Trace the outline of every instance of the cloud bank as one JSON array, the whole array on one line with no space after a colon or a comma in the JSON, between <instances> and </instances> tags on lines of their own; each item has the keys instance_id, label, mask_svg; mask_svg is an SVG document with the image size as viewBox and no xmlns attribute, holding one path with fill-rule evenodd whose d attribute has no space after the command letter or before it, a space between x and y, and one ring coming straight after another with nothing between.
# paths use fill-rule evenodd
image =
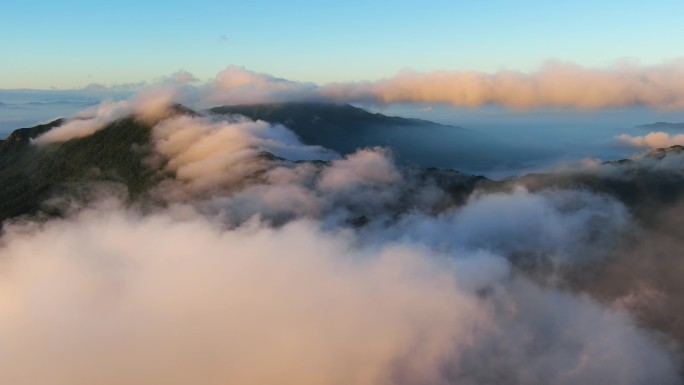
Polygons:
<instances>
[{"instance_id":1,"label":"cloud bank","mask_svg":"<svg viewBox=\"0 0 684 385\"><path fill-rule=\"evenodd\" d=\"M488 73L473 71L440 71L423 73L407 70L393 77L377 81L338 83L319 85L284 80L265 74L255 73L240 67L230 66L220 73L208 89L207 101L214 104L246 104L250 103L317 100L374 104L411 103L443 103L457 106L474 107L491 104L517 109L526 109L551 107L583 109L640 106L662 109L684 109L684 64L677 62L653 66L641 66L625 63L606 68L586 68L572 63L560 62L548 62L535 72L503 71Z\"/></svg>"},{"instance_id":2,"label":"cloud bank","mask_svg":"<svg viewBox=\"0 0 684 385\"><path fill-rule=\"evenodd\" d=\"M625 383L677 383L677 360L670 349L636 326L625 311L605 307L585 297L533 283L514 271L505 258L481 249L434 247L421 241L369 239L348 229L322 230L317 222L299 219L277 229L255 220L229 230L199 214L179 214L178 208L146 216L111 204L85 211L71 218L42 224L22 223L7 228L0 251L3 278L0 296L0 334L4 342L0 350L0 380L15 384L126 384L144 382L150 384L184 384L192 380L208 384L274 383L295 384L344 384L501 383L511 381L528 384ZM444 224L423 216L424 225L451 231ZM516 237L515 232L498 236Z\"/></svg>"},{"instance_id":3,"label":"cloud bank","mask_svg":"<svg viewBox=\"0 0 684 385\"><path fill-rule=\"evenodd\" d=\"M166 162L165 170L173 173L177 181L183 183L185 188L194 192L211 191L223 188L228 189L240 185L258 171L266 170L269 166L266 158L260 156L264 152L292 160L309 160L320 159L327 160L340 156L319 146L306 146L290 131L280 125L272 125L261 121L257 122L238 117L233 120L221 120L213 121L209 118L180 116L165 120L154 126L152 133L155 150Z\"/></svg>"},{"instance_id":4,"label":"cloud bank","mask_svg":"<svg viewBox=\"0 0 684 385\"><path fill-rule=\"evenodd\" d=\"M668 133L659 131L657 132L651 132L644 136L632 136L625 134L617 136L617 139L622 142L634 147L647 148L653 149L670 147L676 145L684 145L684 134L679 134L671 135Z\"/></svg>"},{"instance_id":5,"label":"cloud bank","mask_svg":"<svg viewBox=\"0 0 684 385\"><path fill-rule=\"evenodd\" d=\"M108 101L65 122L62 127L36 140L36 144L57 143L92 134L116 119L132 114L148 119L160 118L172 105L181 104L201 109L220 105L295 102L325 102L382 105L397 103L442 103L456 106L475 107L493 104L515 109L556 108L589 109L642 106L659 109L684 109L684 63L678 61L655 66L640 66L633 64L621 64L606 68L585 68L575 64L562 62L547 62L537 72L504 71L489 73L470 71L440 71L423 73L407 70L393 77L376 81L319 84L293 81L231 65L219 73L213 81L202 83L188 71L179 71L152 84L138 87L139 91L128 99L116 102Z\"/></svg>"},{"instance_id":6,"label":"cloud bank","mask_svg":"<svg viewBox=\"0 0 684 385\"><path fill-rule=\"evenodd\" d=\"M321 234L312 223L296 223L277 231L255 224L226 232L199 217L180 222L164 214L140 219L121 212L88 212L67 223L53 223L30 236L15 234L2 251L1 259L16 261L4 266L0 313L2 339L0 380L18 384L85 384L89 383L122 384L183 384L196 381L206 384L272 383L311 384L336 383L372 384L391 380L398 364L414 380L437 380L440 367L475 334L474 326L485 323L486 310L460 289L451 274L439 270L417 250L402 246L368 254L357 262L346 235Z\"/></svg>"},{"instance_id":7,"label":"cloud bank","mask_svg":"<svg viewBox=\"0 0 684 385\"><path fill-rule=\"evenodd\" d=\"M571 63L549 62L536 72L502 71L492 74L473 71L441 71L426 73L407 71L388 79L372 82L330 84L320 88L320 95L335 100L384 104L397 103L445 103L459 106L474 107L491 104L520 109L552 107L591 109L614 107L643 106L666 109L684 109L684 65L680 62L656 66L644 67L626 64L605 68L586 68Z\"/></svg>"}]
</instances>

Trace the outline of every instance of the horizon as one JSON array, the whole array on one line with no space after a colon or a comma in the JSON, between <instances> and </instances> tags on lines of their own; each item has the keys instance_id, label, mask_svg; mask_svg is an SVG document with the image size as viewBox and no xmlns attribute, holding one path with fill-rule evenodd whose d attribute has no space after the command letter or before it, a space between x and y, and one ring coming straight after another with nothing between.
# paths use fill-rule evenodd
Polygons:
<instances>
[{"instance_id":1,"label":"horizon","mask_svg":"<svg viewBox=\"0 0 684 385\"><path fill-rule=\"evenodd\" d=\"M382 1L367 3L357 1L345 2L344 6L307 1L287 2L274 1L257 3L204 1L185 7L168 6L160 13L154 4L124 0L104 9L99 4L83 1L52 2L41 0L30 4L13 2L5 5L0 30L0 40L7 55L0 64L0 88L76 89L92 83L110 86L118 84L150 82L178 71L187 71L207 82L229 63L296 81L310 81L319 84L341 81L373 81L392 76L408 68L419 72L471 70L492 73L503 70L531 72L547 60L570 61L582 66L600 68L627 61L647 66L681 60L680 37L684 35L684 27L678 22L684 6L680 1L607 1L598 3L585 0L564 4L537 1L433 2L428 5Z\"/></svg>"}]
</instances>

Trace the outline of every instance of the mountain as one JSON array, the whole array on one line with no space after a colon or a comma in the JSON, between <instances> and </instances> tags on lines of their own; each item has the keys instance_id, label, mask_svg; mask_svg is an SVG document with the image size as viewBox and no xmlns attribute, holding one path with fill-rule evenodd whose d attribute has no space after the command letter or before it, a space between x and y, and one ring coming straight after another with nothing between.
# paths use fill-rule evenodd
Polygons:
<instances>
[{"instance_id":1,"label":"mountain","mask_svg":"<svg viewBox=\"0 0 684 385\"><path fill-rule=\"evenodd\" d=\"M0 141L0 220L41 210L49 214L52 209L43 205L48 199L66 190L76 194L88 192L83 187L94 181L104 181L121 183L126 186L132 198L142 194L154 183L155 172L144 165L144 159L150 155L150 127L132 118L127 118L115 122L90 136L71 140L62 144L45 147L31 145L30 140L62 123L62 119L43 125L16 130L4 140Z\"/></svg>"},{"instance_id":2,"label":"mountain","mask_svg":"<svg viewBox=\"0 0 684 385\"><path fill-rule=\"evenodd\" d=\"M444 125L425 120L386 116L379 113L374 113L346 104L341 105L318 103L280 103L278 104L239 105L211 108L210 112L216 114L236 114L243 115L251 119L283 124L296 133L304 143L326 147L344 155L354 152L357 148L379 146L392 148L400 164L424 167L431 166L464 170L479 170L511 167L515 165L510 159L532 160L537 156L486 134L456 126Z\"/></svg>"},{"instance_id":3,"label":"mountain","mask_svg":"<svg viewBox=\"0 0 684 385\"><path fill-rule=\"evenodd\" d=\"M663 122L655 122L655 123L639 125L638 128L648 129L651 130L674 129L684 129L684 122L679 123Z\"/></svg>"},{"instance_id":4,"label":"mountain","mask_svg":"<svg viewBox=\"0 0 684 385\"><path fill-rule=\"evenodd\" d=\"M118 120L89 136L72 139L64 143L37 147L31 143L32 139L63 123L62 118L43 125L15 130L4 140L0 140L0 222L5 219L25 214L61 215L59 208L49 205L51 198L69 196L75 199L86 199L93 182L115 184L124 189L129 200L135 201L147 196L150 188L166 177L174 177L163 173L159 165L155 168L145 161L152 156L151 125L131 117ZM268 105L249 107L258 112L272 112L271 121L279 114L294 116L301 122L335 121L335 125L329 127L348 151L340 151L346 153L368 144L354 145L353 139L369 139L372 133L366 132L362 136L352 135L343 138L346 127L368 131L376 127L381 130L391 128L401 130L404 126L411 129L466 130L425 121L389 117L379 114L372 114L350 106L292 105L285 109ZM429 180L449 193L452 202L462 202L486 178L448 169L432 167L413 167L405 169L412 177L424 181ZM291 119L288 123L298 128L298 134L310 141L323 140L319 125L296 124ZM197 116L197 112L180 105L173 105L170 113ZM263 160L279 162L290 162L263 152ZM317 167L326 167L328 162L313 161ZM324 142L338 149L333 139ZM307 113L314 113L311 117L306 119Z\"/></svg>"},{"instance_id":5,"label":"mountain","mask_svg":"<svg viewBox=\"0 0 684 385\"><path fill-rule=\"evenodd\" d=\"M644 156L650 158L662 159L667 156L672 154L678 155L684 153L684 146L680 145L675 145L665 148L659 148L651 151Z\"/></svg>"},{"instance_id":6,"label":"mountain","mask_svg":"<svg viewBox=\"0 0 684 385\"><path fill-rule=\"evenodd\" d=\"M140 242L141 256L156 256L157 244L171 238L158 237L167 226L187 251L186 240L220 240L220 256L232 256L222 229L236 226L259 214L269 232L257 242L269 242L285 222L302 218L307 220L286 230L298 236L284 246L300 242L318 254L331 251L300 236L302 228L316 228L316 237L331 237L336 222L350 225L338 233L365 248L360 258L367 258L377 239L394 237L397 247L382 249L382 256L393 262L385 272L395 285L396 261L407 260L420 276L432 277L432 271L404 253L413 249L434 259L438 270L454 264L462 273L464 287L470 287L476 301L501 300L508 315L511 301L506 283L523 284L523 296L537 303L541 289L549 289L550 322L533 322L532 327L564 331L565 327L556 323L567 315L568 295L576 295L600 318L607 315L598 305L619 309L619 322L634 322L674 348L684 343L684 292L681 241L684 237L684 224L678 204L684 196L684 146L656 150L639 158L515 178L499 182L455 170L432 167L401 167L398 172L383 156L360 162L293 161L265 152L237 158L235 171L253 159L268 168L248 169L235 184L236 189L219 187L204 195L165 201L154 193L183 180L164 170L164 159L149 163L149 158L163 156L154 150L153 135L165 130L129 116L110 123L92 135L57 144L35 145L30 140L62 124L63 120L16 130L0 143L0 221L26 214L38 219L70 215L73 203L77 205L113 192L143 210L127 210L123 217L136 217L116 224L109 211L91 213L104 221L104 227L96 227L82 244L83 222L55 221L43 227L53 230L64 223L76 232L76 247L83 250L87 266L102 265L118 274L120 264L109 256L132 249L118 247L135 237ZM383 139L371 131L375 129L392 141L404 134L412 139L440 140L440 131L465 139L469 130L418 120L389 117L348 106L299 105L223 107L214 113L239 113L289 125L308 143L326 140L333 147L350 151L361 143ZM218 160L244 151L245 147L231 148L235 136L228 135L228 155L201 157L219 147L207 124L196 137L183 130L201 122L180 120L180 140L194 148L190 157L211 162L206 172L210 179L232 175ZM22 244L62 241L53 237L19 238ZM240 243L260 225L255 223L235 233ZM454 278L448 271L434 282L441 289ZM95 253L97 240L110 244L101 258ZM197 115L183 106L173 106L172 114ZM144 224L130 232L119 232L117 225L129 228L138 221ZM191 218L207 209L208 221L196 222ZM324 210L328 211L319 224L308 220ZM335 242L346 261L355 256ZM68 277L92 270L75 270L67 264ZM118 279L103 281L121 293ZM161 210L163 215L149 220L144 214ZM375 258L358 261L377 269ZM487 274L498 277L490 283L479 283ZM196 229L207 229L211 235L198 237ZM593 332L593 318L579 320L588 324ZM618 198L627 209L611 200L607 196ZM304 203L321 200L310 209ZM60 266L50 263L48 274ZM474 148L474 152L487 151L490 147ZM634 313L634 319L626 318L626 310ZM39 249L50 254L52 245ZM529 312L531 306L524 306L519 313ZM449 145L464 145L448 138ZM600 210L603 204L616 210ZM165 203L173 206L171 210L163 210ZM472 263L483 256L485 263ZM347 230L358 229L358 237ZM96 273L92 282L100 284ZM519 321L528 324L527 315ZM426 243L415 243L420 236ZM577 350L572 340L569 348Z\"/></svg>"},{"instance_id":7,"label":"mountain","mask_svg":"<svg viewBox=\"0 0 684 385\"><path fill-rule=\"evenodd\" d=\"M539 191L553 189L580 189L608 195L614 197L627 206L637 219L647 222L657 222L663 211L684 198L684 174L680 171L684 161L684 146L675 145L670 147L655 149L644 155L633 159L622 159L603 163L598 169L578 169L544 173L530 174L514 178L494 188L501 188L506 185L511 186L522 184L531 191Z\"/></svg>"},{"instance_id":8,"label":"mountain","mask_svg":"<svg viewBox=\"0 0 684 385\"><path fill-rule=\"evenodd\" d=\"M684 195L684 176L669 167L648 167L648 161L657 163L684 154L684 147L678 146L655 150L640 159L609 162L601 166L603 171L583 170L526 175L506 181L498 182L431 162L441 156L452 156L452 152L470 145L470 151L464 153L480 156L485 152L494 150L486 144L479 148L469 139L483 139L472 131L422 120L392 117L371 113L348 105L298 104L269 104L262 105L218 107L210 111L215 114L236 114L287 125L306 143L323 145L347 155L359 147L392 144L405 166L404 172L419 180L429 180L450 194L452 204L462 203L475 188L488 191L505 190L521 183L533 191L552 189L581 188L614 196L631 208L635 215L646 219L652 216L653 208L674 202ZM87 195L92 182L113 183L125 189L129 199L133 201L146 197L150 189L164 178L172 177L151 166L146 161L152 154L151 125L129 117L114 122L92 135L49 146L33 146L30 140L63 123L60 119L47 124L17 130L0 142L0 221L23 214L40 213L58 215L58 210L46 204L53 197L68 192L73 196ZM172 108L174 114L197 115L194 111L179 105ZM265 161L290 162L264 152ZM327 167L327 162L312 162L318 167ZM417 142L424 139L429 142L428 146L422 146ZM412 143L421 151L406 147Z\"/></svg>"}]
</instances>

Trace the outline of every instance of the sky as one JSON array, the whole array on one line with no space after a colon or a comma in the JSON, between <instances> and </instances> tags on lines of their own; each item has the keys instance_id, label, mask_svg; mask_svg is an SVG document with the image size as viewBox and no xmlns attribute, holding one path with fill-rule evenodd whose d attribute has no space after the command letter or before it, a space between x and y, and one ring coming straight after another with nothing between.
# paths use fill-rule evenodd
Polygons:
<instances>
[{"instance_id":1,"label":"sky","mask_svg":"<svg viewBox=\"0 0 684 385\"><path fill-rule=\"evenodd\" d=\"M322 83L341 81L374 80L390 77L407 68L423 72L439 70L470 70L493 72L503 69L533 71L549 59L568 61L584 66L601 67L627 61L648 65L664 63L680 58L684 25L680 20L684 5L683 1L587 1L559 2L537 1L439 1L423 2L367 1L351 0L343 2L301 1L199 1L188 3L125 0L107 3L87 1L39 1L4 1L0 15L0 43L3 53L0 63L0 88L67 89L79 88L91 83L111 85L152 81L180 70L187 70L201 80L209 80L230 64L292 80Z\"/></svg>"},{"instance_id":2,"label":"sky","mask_svg":"<svg viewBox=\"0 0 684 385\"><path fill-rule=\"evenodd\" d=\"M531 1L433 1L429 3L351 0L343 2L301 1L199 1L191 3L123 0L106 4L82 1L37 1L30 3L15 1L3 5L0 15L0 45L3 49L0 71L0 116L0 139L15 130L73 115L101 101L124 99L139 90L178 81L177 73L195 81L182 82L175 101L197 109L228 104L309 100L322 100L350 103L391 115L420 118L482 131L526 146L552 148L556 161L592 157L619 159L635 150L616 139L619 135L643 136L649 133L634 127L659 121L684 122L684 24L678 19L684 12L684 1L581 1L565 2Z\"/></svg>"}]
</instances>

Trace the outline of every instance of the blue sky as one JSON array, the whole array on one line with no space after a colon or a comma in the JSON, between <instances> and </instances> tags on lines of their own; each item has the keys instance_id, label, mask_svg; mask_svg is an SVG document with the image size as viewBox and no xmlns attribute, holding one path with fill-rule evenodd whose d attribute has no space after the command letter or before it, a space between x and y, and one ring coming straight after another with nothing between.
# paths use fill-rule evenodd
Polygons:
<instances>
[{"instance_id":1,"label":"blue sky","mask_svg":"<svg viewBox=\"0 0 684 385\"><path fill-rule=\"evenodd\" d=\"M332 81L371 80L392 76L405 67L425 72L439 69L491 71L502 69L533 70L547 59L569 60L585 66L607 66L619 60L634 59L643 64L656 64L683 56L684 26L684 1L581 1L563 2L541 1L374 1L349 0L342 2L305 1L202 1L188 2L123 0L114 2L74 1L41 1L4 1L0 14L0 43L3 53L0 63L0 88L75 88L91 83L112 84L147 81L184 69L203 80L212 78L229 63L290 79L324 83Z\"/></svg>"}]
</instances>

